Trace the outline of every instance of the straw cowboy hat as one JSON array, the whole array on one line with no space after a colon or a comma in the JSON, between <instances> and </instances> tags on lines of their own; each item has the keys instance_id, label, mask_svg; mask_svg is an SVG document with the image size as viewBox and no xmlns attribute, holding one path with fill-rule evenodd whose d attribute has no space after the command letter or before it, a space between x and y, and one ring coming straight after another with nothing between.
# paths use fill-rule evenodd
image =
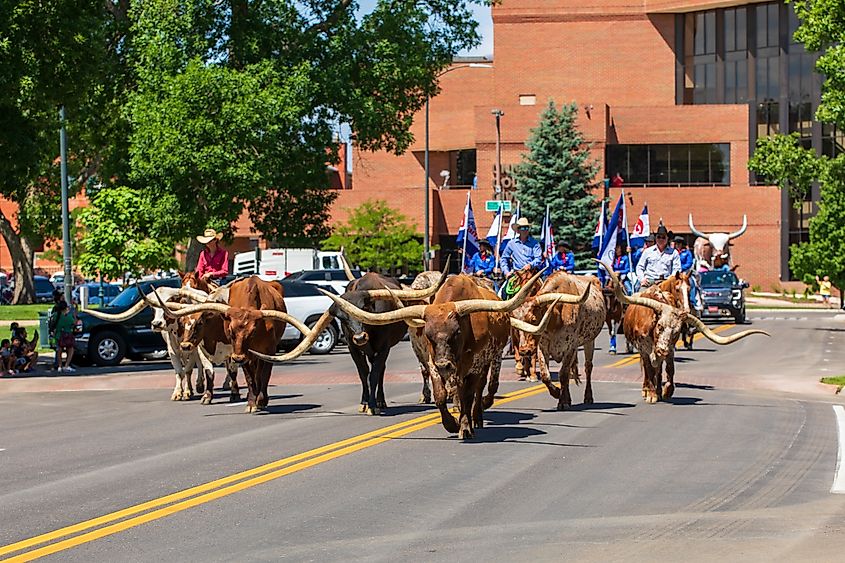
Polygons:
<instances>
[{"instance_id":1,"label":"straw cowboy hat","mask_svg":"<svg viewBox=\"0 0 845 563\"><path fill-rule=\"evenodd\" d=\"M517 220L516 225L517 228L526 227L530 227L530 223L527 218L523 217L521 217Z\"/></svg>"},{"instance_id":2,"label":"straw cowboy hat","mask_svg":"<svg viewBox=\"0 0 845 563\"><path fill-rule=\"evenodd\" d=\"M208 244L212 240L216 239L219 240L223 237L223 233L219 233L213 229L205 229L203 235L196 236L196 240L202 244Z\"/></svg>"}]
</instances>

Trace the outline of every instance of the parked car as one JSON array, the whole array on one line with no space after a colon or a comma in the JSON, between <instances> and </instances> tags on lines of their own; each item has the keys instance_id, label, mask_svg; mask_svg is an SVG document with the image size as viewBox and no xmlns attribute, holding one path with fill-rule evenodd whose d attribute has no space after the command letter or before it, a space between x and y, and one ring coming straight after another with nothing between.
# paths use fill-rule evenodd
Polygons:
<instances>
[{"instance_id":1,"label":"parked car","mask_svg":"<svg viewBox=\"0 0 845 563\"><path fill-rule=\"evenodd\" d=\"M75 356L81 364L87 362L102 366L113 366L118 364L126 357L133 359L140 359L149 354L166 349L164 341L158 333L153 332L150 326L154 314L149 307L130 319L120 322L112 322L97 318L84 311L79 311L78 317L82 322L82 332L75 337ZM100 311L112 314L122 313L132 307L140 298L137 290L132 286L124 290ZM167 279L139 282L139 286L145 293L149 293L153 287L181 287L181 279L177 277Z\"/></svg>"},{"instance_id":2,"label":"parked car","mask_svg":"<svg viewBox=\"0 0 845 563\"><path fill-rule=\"evenodd\" d=\"M284 278L283 281L295 281L323 286L329 286L333 288L338 295L342 295L346 290L346 286L350 283L344 270L342 269L335 269L331 270L305 270L293 273ZM360 278L363 273L359 270L352 270L354 278Z\"/></svg>"},{"instance_id":3,"label":"parked car","mask_svg":"<svg viewBox=\"0 0 845 563\"><path fill-rule=\"evenodd\" d=\"M107 305L117 297L123 290L122 286L115 284L103 284L104 297L101 303L100 292L100 284L96 282L90 282L81 285L74 288L72 294L72 298L75 303L79 303L80 295L80 288L84 286L88 288L88 292L87 305Z\"/></svg>"},{"instance_id":4,"label":"parked car","mask_svg":"<svg viewBox=\"0 0 845 563\"><path fill-rule=\"evenodd\" d=\"M318 286L297 281L290 281L286 279L281 282L284 290L284 299L288 314L296 318L310 327L314 326L323 313L333 305L332 300L319 291ZM337 320L333 319L331 324L323 331L309 351L313 355L329 354L339 342L341 333L340 326ZM288 323L282 337L281 348L292 349L302 340L302 334L295 328ZM332 291L331 286L323 288Z\"/></svg>"},{"instance_id":5,"label":"parked car","mask_svg":"<svg viewBox=\"0 0 845 563\"><path fill-rule=\"evenodd\" d=\"M744 323L746 319L746 308L744 290L749 287L748 283L740 279L731 271L708 271L700 273L700 284L703 310L701 318L733 317L736 323Z\"/></svg>"},{"instance_id":6,"label":"parked car","mask_svg":"<svg viewBox=\"0 0 845 563\"><path fill-rule=\"evenodd\" d=\"M47 277L41 276L34 276L35 296L35 301L38 303L51 303L53 300L53 293L56 288Z\"/></svg>"}]
</instances>

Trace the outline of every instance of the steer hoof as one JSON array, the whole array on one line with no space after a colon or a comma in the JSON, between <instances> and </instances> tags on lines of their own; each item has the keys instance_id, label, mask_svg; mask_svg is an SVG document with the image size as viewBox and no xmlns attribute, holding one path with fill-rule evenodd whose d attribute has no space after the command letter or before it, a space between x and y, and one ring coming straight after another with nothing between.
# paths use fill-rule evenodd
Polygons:
<instances>
[{"instance_id":1,"label":"steer hoof","mask_svg":"<svg viewBox=\"0 0 845 563\"><path fill-rule=\"evenodd\" d=\"M528 382L538 382L539 380L537 376L535 375L530 375L527 379Z\"/></svg>"},{"instance_id":2,"label":"steer hoof","mask_svg":"<svg viewBox=\"0 0 845 563\"><path fill-rule=\"evenodd\" d=\"M239 394L240 393L231 393L229 397L229 402L231 403L235 403L240 402L241 398Z\"/></svg>"},{"instance_id":3,"label":"steer hoof","mask_svg":"<svg viewBox=\"0 0 845 563\"><path fill-rule=\"evenodd\" d=\"M663 395L664 399L668 399L672 397L674 393L675 388L673 384L669 383L665 383L663 389Z\"/></svg>"},{"instance_id":4,"label":"steer hoof","mask_svg":"<svg viewBox=\"0 0 845 563\"><path fill-rule=\"evenodd\" d=\"M359 413L363 413L367 412L368 408L367 404L361 404L358 411Z\"/></svg>"},{"instance_id":5,"label":"steer hoof","mask_svg":"<svg viewBox=\"0 0 845 563\"><path fill-rule=\"evenodd\" d=\"M183 401L187 401L191 400L191 392L189 391L184 391L181 395L180 401L181 400Z\"/></svg>"},{"instance_id":6,"label":"steer hoof","mask_svg":"<svg viewBox=\"0 0 845 563\"><path fill-rule=\"evenodd\" d=\"M204 405L208 405L212 403L212 399L213 397L211 393L209 392L205 392L202 396L201 400L201 404Z\"/></svg>"},{"instance_id":7,"label":"steer hoof","mask_svg":"<svg viewBox=\"0 0 845 563\"><path fill-rule=\"evenodd\" d=\"M250 414L254 414L259 412L260 408L256 405L252 404L254 405L248 405L245 410L245 413Z\"/></svg>"},{"instance_id":8,"label":"steer hoof","mask_svg":"<svg viewBox=\"0 0 845 563\"><path fill-rule=\"evenodd\" d=\"M381 414L381 410L379 407L373 408L367 407L365 411L367 415L375 416Z\"/></svg>"},{"instance_id":9,"label":"steer hoof","mask_svg":"<svg viewBox=\"0 0 845 563\"><path fill-rule=\"evenodd\" d=\"M205 391L205 386L204 382L202 378L198 378L196 382L195 386L197 394L203 394Z\"/></svg>"},{"instance_id":10,"label":"steer hoof","mask_svg":"<svg viewBox=\"0 0 845 563\"><path fill-rule=\"evenodd\" d=\"M468 428L461 428L458 435L459 439L464 440L469 440L473 438L474 438L474 434L471 428L467 427Z\"/></svg>"},{"instance_id":11,"label":"steer hoof","mask_svg":"<svg viewBox=\"0 0 845 563\"><path fill-rule=\"evenodd\" d=\"M424 394L424 393L420 395L419 404L429 404L432 402L432 398L430 394Z\"/></svg>"},{"instance_id":12,"label":"steer hoof","mask_svg":"<svg viewBox=\"0 0 845 563\"><path fill-rule=\"evenodd\" d=\"M649 393L645 399L646 403L650 404L654 404L658 402L658 398L656 394L654 393Z\"/></svg>"},{"instance_id":13,"label":"steer hoof","mask_svg":"<svg viewBox=\"0 0 845 563\"><path fill-rule=\"evenodd\" d=\"M559 402L556 407L558 411L563 411L567 410L568 407L567 407L566 403L560 402Z\"/></svg>"},{"instance_id":14,"label":"steer hoof","mask_svg":"<svg viewBox=\"0 0 845 563\"><path fill-rule=\"evenodd\" d=\"M585 395L583 402L583 404L594 404L594 400L592 396L593 395L587 396Z\"/></svg>"},{"instance_id":15,"label":"steer hoof","mask_svg":"<svg viewBox=\"0 0 845 563\"><path fill-rule=\"evenodd\" d=\"M181 391L174 391L171 396L171 401L179 401L181 397Z\"/></svg>"}]
</instances>

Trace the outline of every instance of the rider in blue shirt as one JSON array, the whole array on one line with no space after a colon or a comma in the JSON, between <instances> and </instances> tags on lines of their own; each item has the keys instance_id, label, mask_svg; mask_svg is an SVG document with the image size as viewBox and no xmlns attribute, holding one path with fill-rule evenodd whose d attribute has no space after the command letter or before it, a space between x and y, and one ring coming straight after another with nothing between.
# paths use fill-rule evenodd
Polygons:
<instances>
[{"instance_id":1,"label":"rider in blue shirt","mask_svg":"<svg viewBox=\"0 0 845 563\"><path fill-rule=\"evenodd\" d=\"M495 264L495 257L492 252L492 246L485 238L479 241L479 252L473 256L470 261L469 268L471 274L481 277L491 277Z\"/></svg>"},{"instance_id":2,"label":"rider in blue shirt","mask_svg":"<svg viewBox=\"0 0 845 563\"><path fill-rule=\"evenodd\" d=\"M622 281L625 291L629 296L632 292L632 286L628 275L631 271L629 258L626 252L626 247L621 244L617 244L615 251L615 257L612 265L614 270Z\"/></svg>"},{"instance_id":3,"label":"rider in blue shirt","mask_svg":"<svg viewBox=\"0 0 845 563\"><path fill-rule=\"evenodd\" d=\"M539 242L530 236L530 224L525 217L521 217L517 222L516 229L519 237L510 240L501 255L500 262L500 267L504 276L507 277L515 270L526 269L530 268L535 270L539 269L543 261L542 250Z\"/></svg>"},{"instance_id":4,"label":"rider in blue shirt","mask_svg":"<svg viewBox=\"0 0 845 563\"><path fill-rule=\"evenodd\" d=\"M574 254L570 249L567 243L560 241L556 245L556 253L551 259L548 267L546 271L546 275L549 275L553 272L559 270L563 270L571 274L575 271L575 258Z\"/></svg>"}]
</instances>

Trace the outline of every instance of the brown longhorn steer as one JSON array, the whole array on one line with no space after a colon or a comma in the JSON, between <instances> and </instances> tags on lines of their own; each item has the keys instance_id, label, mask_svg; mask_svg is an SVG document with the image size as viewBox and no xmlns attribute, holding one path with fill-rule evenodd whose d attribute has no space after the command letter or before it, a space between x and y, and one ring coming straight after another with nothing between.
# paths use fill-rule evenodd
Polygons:
<instances>
[{"instance_id":1,"label":"brown longhorn steer","mask_svg":"<svg viewBox=\"0 0 845 563\"><path fill-rule=\"evenodd\" d=\"M511 327L511 344L514 356L516 374L520 380L536 381L536 369L537 351L536 340L530 334ZM516 270L511 277L517 279L516 284L521 288L534 274L533 270ZM513 311L512 316L517 319L529 322L527 315L531 308L530 303L525 303ZM540 284L535 284L529 292L529 297L534 295L540 290Z\"/></svg>"},{"instance_id":2,"label":"brown longhorn steer","mask_svg":"<svg viewBox=\"0 0 845 563\"><path fill-rule=\"evenodd\" d=\"M327 293L341 309L369 324L388 324L402 320L410 325L422 329L426 344L424 355L418 361L427 363L430 370L435 402L440 410L443 426L449 433L457 433L462 440L473 437L474 429L483 427L482 410L492 405L498 382L502 350L508 338L509 327L514 324L525 330L543 330L543 324L532 326L509 317L508 313L521 304L540 275L535 276L512 300L502 302L494 293L475 284L471 277L463 274L449 278L437 292L431 305L413 305L387 313L377 314L365 312L340 298ZM451 383L455 390L455 403L460 413L457 422L447 407L446 392ZM487 396L481 398L489 371L491 380ZM573 296L560 296L565 300Z\"/></svg>"},{"instance_id":3,"label":"brown longhorn steer","mask_svg":"<svg viewBox=\"0 0 845 563\"><path fill-rule=\"evenodd\" d=\"M269 400L268 387L272 364L254 353L258 352L267 355L275 353L279 339L283 333L287 321L305 334L315 339L330 321L325 314L311 330L286 313L282 285L276 281L268 282L255 276L235 281L228 289L227 303L205 303L188 307L167 304L172 314L179 317L202 313L203 323L210 323L213 316L221 316L225 333L232 347L231 360L243 367L248 390L248 404L246 412L256 412L266 408ZM296 348L297 355L302 353L306 339Z\"/></svg>"},{"instance_id":4,"label":"brown longhorn steer","mask_svg":"<svg viewBox=\"0 0 845 563\"><path fill-rule=\"evenodd\" d=\"M674 390L674 351L683 323L691 324L715 344L725 345L735 342L752 334L769 334L759 330L748 330L726 337L717 335L699 319L689 314L687 274L675 274L662 283L639 294L627 296L617 287L617 297L628 306L623 321L625 336L639 349L641 370L643 375L643 397L649 404L672 397ZM601 263L617 283L619 279L609 266ZM667 381L663 384L662 377L664 363L666 367Z\"/></svg>"},{"instance_id":5,"label":"brown longhorn steer","mask_svg":"<svg viewBox=\"0 0 845 563\"><path fill-rule=\"evenodd\" d=\"M584 356L585 385L583 402L588 405L594 402L591 385L595 340L601 332L606 319L605 302L598 279L592 276L575 276L562 271L556 271L548 278L539 292L526 304L530 307L525 317L526 322L532 322L543 314L553 311L547 329L538 336L528 335L526 339L537 347L542 380L553 397L558 399L557 410L563 410L571 406L572 402L569 387L570 376L578 382L577 350L583 346ZM560 389L551 380L548 365L549 360L560 362L559 377ZM562 294L581 299L575 302L571 301L554 305L556 296Z\"/></svg>"}]
</instances>

